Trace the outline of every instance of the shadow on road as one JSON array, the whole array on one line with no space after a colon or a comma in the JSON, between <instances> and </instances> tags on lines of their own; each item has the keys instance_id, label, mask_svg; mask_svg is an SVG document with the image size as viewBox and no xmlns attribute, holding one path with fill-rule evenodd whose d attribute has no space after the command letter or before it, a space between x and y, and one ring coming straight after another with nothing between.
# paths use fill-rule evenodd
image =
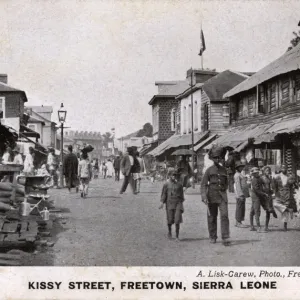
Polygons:
<instances>
[{"instance_id":1,"label":"shadow on road","mask_svg":"<svg viewBox=\"0 0 300 300\"><path fill-rule=\"evenodd\" d=\"M209 238L182 238L181 241L184 242L193 242L205 240L209 240Z\"/></svg>"},{"instance_id":2,"label":"shadow on road","mask_svg":"<svg viewBox=\"0 0 300 300\"><path fill-rule=\"evenodd\" d=\"M260 240L232 240L230 245L228 247L236 246L255 242L260 242Z\"/></svg>"}]
</instances>

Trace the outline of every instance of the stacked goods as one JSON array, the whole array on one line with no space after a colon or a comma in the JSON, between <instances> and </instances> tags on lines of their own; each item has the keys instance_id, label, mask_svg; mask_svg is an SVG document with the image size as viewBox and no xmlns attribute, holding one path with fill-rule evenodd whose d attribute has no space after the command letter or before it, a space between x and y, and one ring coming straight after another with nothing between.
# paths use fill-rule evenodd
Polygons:
<instances>
[{"instance_id":1,"label":"stacked goods","mask_svg":"<svg viewBox=\"0 0 300 300\"><path fill-rule=\"evenodd\" d=\"M7 208L11 206L7 205L11 203L10 199L12 195L13 186L12 183L8 182L0 182L0 210L5 211L10 209ZM16 202L22 202L24 199L24 187L20 185L17 185L16 190Z\"/></svg>"}]
</instances>

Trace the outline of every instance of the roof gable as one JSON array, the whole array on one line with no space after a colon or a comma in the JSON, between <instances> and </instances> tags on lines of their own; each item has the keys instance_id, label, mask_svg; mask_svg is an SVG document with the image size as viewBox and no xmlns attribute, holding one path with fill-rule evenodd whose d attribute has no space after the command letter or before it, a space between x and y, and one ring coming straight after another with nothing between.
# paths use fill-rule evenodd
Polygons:
<instances>
[{"instance_id":1,"label":"roof gable","mask_svg":"<svg viewBox=\"0 0 300 300\"><path fill-rule=\"evenodd\" d=\"M18 93L22 95L24 102L25 102L29 101L27 99L26 93L23 91L12 87L2 82L0 82L0 92L7 92Z\"/></svg>"},{"instance_id":2,"label":"roof gable","mask_svg":"<svg viewBox=\"0 0 300 300\"><path fill-rule=\"evenodd\" d=\"M226 70L213 77L205 82L204 82L202 87L205 92L211 101L224 101L223 99L223 95L230 90L242 82L249 78L248 76L241 73L232 71L230 70Z\"/></svg>"},{"instance_id":3,"label":"roof gable","mask_svg":"<svg viewBox=\"0 0 300 300\"><path fill-rule=\"evenodd\" d=\"M280 57L263 68L246 80L232 89L223 96L226 97L230 97L234 95L244 91L249 90L266 81L279 75L290 72L295 70L300 69L300 42L296 47L285 53Z\"/></svg>"}]
</instances>

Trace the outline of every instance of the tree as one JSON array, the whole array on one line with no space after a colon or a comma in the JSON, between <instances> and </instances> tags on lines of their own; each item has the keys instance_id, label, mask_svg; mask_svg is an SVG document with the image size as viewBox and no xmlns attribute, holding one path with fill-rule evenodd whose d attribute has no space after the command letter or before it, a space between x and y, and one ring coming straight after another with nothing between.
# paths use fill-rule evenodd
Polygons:
<instances>
[{"instance_id":1,"label":"tree","mask_svg":"<svg viewBox=\"0 0 300 300\"><path fill-rule=\"evenodd\" d=\"M146 123L142 126L144 127L138 132L137 137L141 137L145 136L148 137L152 137L153 135L153 127L150 123Z\"/></svg>"},{"instance_id":2,"label":"tree","mask_svg":"<svg viewBox=\"0 0 300 300\"><path fill-rule=\"evenodd\" d=\"M286 50L289 51L295 47L300 43L300 29L297 34L297 32L293 32L294 36L294 37L290 42L291 46ZM300 25L300 22L299 23Z\"/></svg>"},{"instance_id":3,"label":"tree","mask_svg":"<svg viewBox=\"0 0 300 300\"><path fill-rule=\"evenodd\" d=\"M108 143L112 142L113 141L113 137L111 133L110 132L106 132L106 133L102 135L103 139L103 142L104 146L108 147Z\"/></svg>"}]
</instances>

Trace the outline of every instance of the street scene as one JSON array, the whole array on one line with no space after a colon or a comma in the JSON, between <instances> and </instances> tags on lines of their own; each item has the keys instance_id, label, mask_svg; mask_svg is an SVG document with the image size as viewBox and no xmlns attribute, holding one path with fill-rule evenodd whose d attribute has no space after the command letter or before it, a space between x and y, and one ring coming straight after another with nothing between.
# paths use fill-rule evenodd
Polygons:
<instances>
[{"instance_id":1,"label":"street scene","mask_svg":"<svg viewBox=\"0 0 300 300\"><path fill-rule=\"evenodd\" d=\"M176 2L163 5L146 3L74 2L72 9L62 0L50 7L49 3L33 6L28 2L17 17L9 4L0 3L6 30L0 29L3 34L0 68L0 266L299 266L300 228L300 42L299 2L283 3L268 1L240 4L235 13L223 2L217 9L210 3L187 2L186 11ZM220 20L222 35L213 20ZM278 24L272 21L280 11ZM174 52L164 49L171 44Z\"/></svg>"}]
</instances>

